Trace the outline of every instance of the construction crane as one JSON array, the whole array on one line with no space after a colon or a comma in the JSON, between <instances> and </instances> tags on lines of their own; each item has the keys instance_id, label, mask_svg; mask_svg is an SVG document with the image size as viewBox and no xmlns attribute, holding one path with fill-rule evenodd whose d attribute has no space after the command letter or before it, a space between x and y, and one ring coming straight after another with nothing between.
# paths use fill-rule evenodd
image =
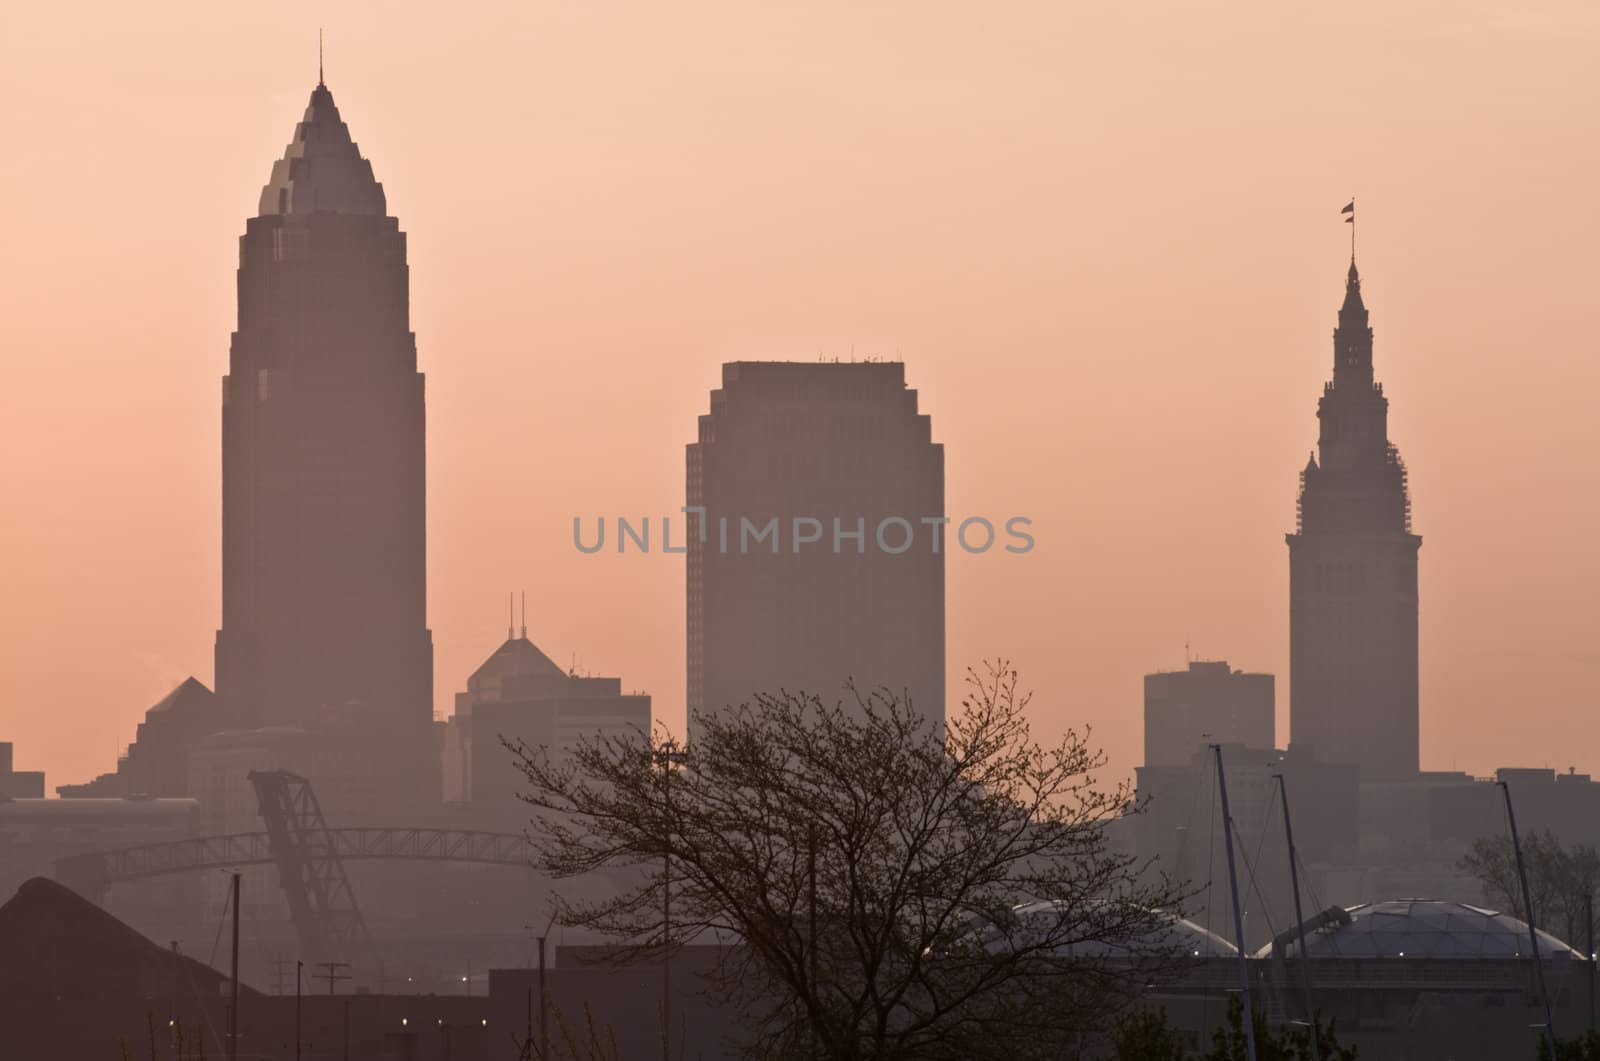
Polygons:
<instances>
[{"instance_id":1,"label":"construction crane","mask_svg":"<svg viewBox=\"0 0 1600 1061\"><path fill-rule=\"evenodd\" d=\"M248 778L254 786L269 845L305 960L310 964L354 958L369 948L370 938L337 849L334 835L327 825L310 780L286 771L250 771Z\"/></svg>"}]
</instances>

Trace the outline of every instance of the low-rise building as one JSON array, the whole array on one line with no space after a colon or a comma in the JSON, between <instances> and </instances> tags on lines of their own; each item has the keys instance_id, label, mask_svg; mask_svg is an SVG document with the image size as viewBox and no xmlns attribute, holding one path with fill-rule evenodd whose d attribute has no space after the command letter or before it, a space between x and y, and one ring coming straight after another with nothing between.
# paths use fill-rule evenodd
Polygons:
<instances>
[{"instance_id":1,"label":"low-rise building","mask_svg":"<svg viewBox=\"0 0 1600 1061\"><path fill-rule=\"evenodd\" d=\"M0 742L0 799L43 798L45 776L42 771L18 771L14 769L14 750L11 742Z\"/></svg>"},{"instance_id":2,"label":"low-rise building","mask_svg":"<svg viewBox=\"0 0 1600 1061\"><path fill-rule=\"evenodd\" d=\"M1157 672L1144 676L1144 765L1149 766L1184 766L1195 752L1212 743L1228 743L1260 748L1275 747L1275 681L1273 675L1232 670L1226 661L1195 661L1189 662L1185 671Z\"/></svg>"}]
</instances>

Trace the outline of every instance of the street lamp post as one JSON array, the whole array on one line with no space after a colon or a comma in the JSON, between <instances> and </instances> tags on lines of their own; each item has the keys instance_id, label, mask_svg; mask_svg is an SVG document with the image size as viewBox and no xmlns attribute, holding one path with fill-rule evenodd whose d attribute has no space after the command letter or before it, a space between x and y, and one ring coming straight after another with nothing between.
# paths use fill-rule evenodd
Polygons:
<instances>
[{"instance_id":1,"label":"street lamp post","mask_svg":"<svg viewBox=\"0 0 1600 1061\"><path fill-rule=\"evenodd\" d=\"M663 801L667 812L663 861L663 955L662 1016L664 1033L663 1044L666 1056L670 1058L671 1027L671 933L670 924L672 830L670 792L670 781L673 767L687 761L687 752L679 749L675 741L668 739L655 753L655 760L663 769Z\"/></svg>"}]
</instances>

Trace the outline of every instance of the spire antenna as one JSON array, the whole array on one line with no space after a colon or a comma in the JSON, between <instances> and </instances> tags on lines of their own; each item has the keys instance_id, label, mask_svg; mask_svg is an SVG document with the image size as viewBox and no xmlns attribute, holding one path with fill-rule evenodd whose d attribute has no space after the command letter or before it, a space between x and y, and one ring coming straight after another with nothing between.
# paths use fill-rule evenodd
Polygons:
<instances>
[{"instance_id":1,"label":"spire antenna","mask_svg":"<svg viewBox=\"0 0 1600 1061\"><path fill-rule=\"evenodd\" d=\"M324 74L323 51L323 30L319 26L319 87L325 87Z\"/></svg>"},{"instance_id":2,"label":"spire antenna","mask_svg":"<svg viewBox=\"0 0 1600 1061\"><path fill-rule=\"evenodd\" d=\"M508 592L508 630L507 637L508 641L514 639L515 633L514 620L515 592Z\"/></svg>"},{"instance_id":3,"label":"spire antenna","mask_svg":"<svg viewBox=\"0 0 1600 1061\"><path fill-rule=\"evenodd\" d=\"M522 590L521 597L521 638L527 639L526 608L526 593Z\"/></svg>"},{"instance_id":4,"label":"spire antenna","mask_svg":"<svg viewBox=\"0 0 1600 1061\"><path fill-rule=\"evenodd\" d=\"M1356 218L1355 207L1355 199L1353 195L1348 204L1341 210L1341 214L1346 215L1343 220L1351 226L1350 232L1351 238L1351 263L1354 267L1356 246L1355 241L1356 232L1355 227Z\"/></svg>"},{"instance_id":5,"label":"spire antenna","mask_svg":"<svg viewBox=\"0 0 1600 1061\"><path fill-rule=\"evenodd\" d=\"M1353 264L1356 256L1356 214L1352 208L1351 219L1351 258ZM1351 203L1353 207L1355 200L1352 195Z\"/></svg>"}]
</instances>

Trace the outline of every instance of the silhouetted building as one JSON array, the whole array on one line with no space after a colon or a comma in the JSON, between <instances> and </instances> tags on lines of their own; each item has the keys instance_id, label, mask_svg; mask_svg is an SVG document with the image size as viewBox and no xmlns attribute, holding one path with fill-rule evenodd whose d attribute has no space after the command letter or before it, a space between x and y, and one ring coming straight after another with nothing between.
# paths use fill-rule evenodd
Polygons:
<instances>
[{"instance_id":1,"label":"silhouetted building","mask_svg":"<svg viewBox=\"0 0 1600 1061\"><path fill-rule=\"evenodd\" d=\"M370 728L367 753L345 765L395 802L437 801L438 771L432 721L432 641L426 622L424 430L424 384L409 323L409 283L405 235L387 211L384 191L348 133L327 87L319 82L283 158L276 162L240 244L237 325L223 387L223 621L216 640L217 689L232 728L301 727L314 732L355 714Z\"/></svg>"},{"instance_id":2,"label":"silhouetted building","mask_svg":"<svg viewBox=\"0 0 1600 1061\"><path fill-rule=\"evenodd\" d=\"M15 771L14 766L14 751L12 742L0 742L0 799L43 798L45 774L41 771Z\"/></svg>"},{"instance_id":3,"label":"silhouetted building","mask_svg":"<svg viewBox=\"0 0 1600 1061\"><path fill-rule=\"evenodd\" d=\"M188 755L205 737L217 731L222 723L216 695L191 675L145 712L145 719L138 724L134 741L118 760L116 770L82 784L57 786L58 795L68 799L143 796L181 798L189 795Z\"/></svg>"},{"instance_id":4,"label":"silhouetted building","mask_svg":"<svg viewBox=\"0 0 1600 1061\"><path fill-rule=\"evenodd\" d=\"M565 689L567 674L527 638L525 625L519 638L508 625L507 639L469 676L466 691L455 693L455 711L446 724L443 740L443 779L445 800L462 803L472 799L473 710L478 703L497 703L513 698L506 695L509 686L519 686L525 699L530 691L557 692Z\"/></svg>"},{"instance_id":5,"label":"silhouetted building","mask_svg":"<svg viewBox=\"0 0 1600 1061\"><path fill-rule=\"evenodd\" d=\"M930 418L917 410L917 392L906 387L903 363L736 362L723 365L722 387L712 392L710 413L699 418L698 439L687 447L687 506L704 511L703 520L692 520L687 536L687 706L691 713L747 702L758 692L803 691L834 701L851 678L866 690L880 686L909 694L916 707L937 725L944 718L944 551L953 546L958 527L944 524L944 447L932 441Z\"/></svg>"},{"instance_id":6,"label":"silhouetted building","mask_svg":"<svg viewBox=\"0 0 1600 1061\"><path fill-rule=\"evenodd\" d=\"M1353 258L1334 339L1334 373L1319 402L1319 447L1302 472L1297 532L1287 535L1291 565L1291 741L1312 748L1323 761L1355 763L1366 777L1404 777L1419 770L1417 556L1422 537L1412 533L1405 464L1387 436L1387 400L1373 373L1373 335Z\"/></svg>"},{"instance_id":7,"label":"silhouetted building","mask_svg":"<svg viewBox=\"0 0 1600 1061\"><path fill-rule=\"evenodd\" d=\"M1233 743L1262 748L1275 747L1275 688L1273 675L1230 670L1226 661L1190 661L1185 671L1152 673L1144 677L1144 766L1187 764L1196 751L1211 743Z\"/></svg>"},{"instance_id":8,"label":"silhouetted building","mask_svg":"<svg viewBox=\"0 0 1600 1061\"><path fill-rule=\"evenodd\" d=\"M27 879L0 907L0 1013L5 1039L5 1056L16 1058L66 1058L117 1057L131 1049L128 1044L163 1038L162 1055L175 1056L174 1033L180 1025L191 1047L204 1037L206 1054L224 1057L219 1034L227 1028L228 981L225 976L202 963L149 940L101 908L50 879ZM244 986L240 995L251 1005L260 999L256 991Z\"/></svg>"},{"instance_id":9,"label":"silhouetted building","mask_svg":"<svg viewBox=\"0 0 1600 1061\"><path fill-rule=\"evenodd\" d=\"M1479 838L1505 835L1504 795L1496 782L1505 782L1513 799L1518 826L1524 837L1546 829L1565 845L1600 847L1600 786L1589 776L1573 769L1561 774L1549 768L1500 768L1493 779L1479 779L1431 792L1427 816L1430 832L1440 840L1452 842L1464 848Z\"/></svg>"},{"instance_id":10,"label":"silhouetted building","mask_svg":"<svg viewBox=\"0 0 1600 1061\"><path fill-rule=\"evenodd\" d=\"M446 735L446 773L460 770L460 796L471 801L473 819L480 824L511 828L524 824L532 812L516 797L528 787L513 754L501 744L502 739L525 744L529 749L548 749L555 759L566 755L584 738L639 735L641 741L652 731L651 698L643 693L622 694L620 678L583 676L564 671L527 638L525 626L520 637L509 637L469 678L467 691L456 695L456 711Z\"/></svg>"}]
</instances>

